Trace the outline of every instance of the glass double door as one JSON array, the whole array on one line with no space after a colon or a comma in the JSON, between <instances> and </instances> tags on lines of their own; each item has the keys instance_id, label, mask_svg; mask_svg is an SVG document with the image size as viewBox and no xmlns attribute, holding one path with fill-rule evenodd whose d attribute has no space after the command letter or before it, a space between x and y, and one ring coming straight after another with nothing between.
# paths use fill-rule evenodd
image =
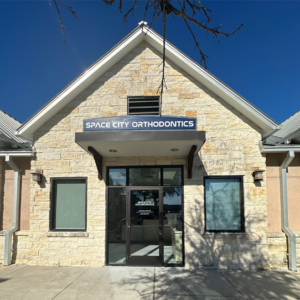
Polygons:
<instances>
[{"instance_id":1,"label":"glass double door","mask_svg":"<svg viewBox=\"0 0 300 300\"><path fill-rule=\"evenodd\" d=\"M183 201L183 168L179 166L161 166L149 167L145 166L143 167L109 167L107 171L107 209L106 264L111 265L152 266L182 266L184 262L183 245L183 228L184 224Z\"/></svg>"},{"instance_id":2,"label":"glass double door","mask_svg":"<svg viewBox=\"0 0 300 300\"><path fill-rule=\"evenodd\" d=\"M127 264L137 266L162 266L164 263L163 256L164 226L163 203L162 197L163 192L161 187L153 187L141 188L131 187L127 189L127 220L126 225L127 243L126 247L127 257Z\"/></svg>"}]
</instances>

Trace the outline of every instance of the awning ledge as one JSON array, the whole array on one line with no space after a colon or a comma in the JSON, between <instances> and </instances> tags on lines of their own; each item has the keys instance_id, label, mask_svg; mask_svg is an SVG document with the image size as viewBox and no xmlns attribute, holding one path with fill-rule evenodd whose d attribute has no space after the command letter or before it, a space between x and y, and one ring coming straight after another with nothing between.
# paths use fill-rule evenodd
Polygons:
<instances>
[{"instance_id":1,"label":"awning ledge","mask_svg":"<svg viewBox=\"0 0 300 300\"><path fill-rule=\"evenodd\" d=\"M196 155L201 148L205 141L205 131L123 131L121 132L85 132L75 133L75 142L86 151L89 152L88 147L92 147L98 153L103 157L121 157L144 156L184 156L188 157L193 146L194 148L193 154Z\"/></svg>"}]
</instances>

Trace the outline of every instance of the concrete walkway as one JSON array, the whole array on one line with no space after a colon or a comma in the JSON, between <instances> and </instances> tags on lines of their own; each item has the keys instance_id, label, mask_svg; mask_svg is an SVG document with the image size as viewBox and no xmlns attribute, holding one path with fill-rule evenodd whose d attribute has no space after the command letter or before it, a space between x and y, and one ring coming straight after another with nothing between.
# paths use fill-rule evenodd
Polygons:
<instances>
[{"instance_id":1,"label":"concrete walkway","mask_svg":"<svg viewBox=\"0 0 300 300\"><path fill-rule=\"evenodd\" d=\"M50 299L61 300L67 300L82 299L86 300L103 299L109 299L131 300L135 299L152 300L175 300L184 299L219 300L223 299L232 300L259 299L300 299L300 273L294 273L287 271L226 271L204 270L187 270L180 268L139 268L117 267L94 268L82 267L35 267L20 265L7 268L0 268L0 299L11 300L46 300Z\"/></svg>"}]
</instances>

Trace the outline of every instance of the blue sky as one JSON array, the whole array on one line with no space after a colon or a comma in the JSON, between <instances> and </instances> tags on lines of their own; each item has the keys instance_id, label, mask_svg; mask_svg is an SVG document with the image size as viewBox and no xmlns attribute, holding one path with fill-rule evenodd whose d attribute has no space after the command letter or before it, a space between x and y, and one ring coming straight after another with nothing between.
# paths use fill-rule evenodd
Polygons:
<instances>
[{"instance_id":1,"label":"blue sky","mask_svg":"<svg viewBox=\"0 0 300 300\"><path fill-rule=\"evenodd\" d=\"M63 42L59 29L59 20L54 6L49 7L49 0L37 1L0 1L0 108L22 122L25 121L75 78L137 26L137 23L143 19L145 1L141 1L138 8L125 25L122 21L124 13L132 1L124 1L123 13L119 13L118 3L108 7L100 1L65 1L79 13L79 20L73 18L69 12L61 6L62 17L67 31L66 46ZM219 43L210 36L206 37L205 33L193 27L204 53L208 55L207 66L208 70L276 121L280 123L300 109L300 17L300 1L208 1L202 3L212 10L212 27L223 23L223 31L234 31L240 24L244 24L242 30L230 38L221 37ZM181 20L168 16L167 39L182 51L198 62L200 61L199 53L194 51L195 47L188 31ZM158 19L152 28L162 35L162 22Z\"/></svg>"}]
</instances>

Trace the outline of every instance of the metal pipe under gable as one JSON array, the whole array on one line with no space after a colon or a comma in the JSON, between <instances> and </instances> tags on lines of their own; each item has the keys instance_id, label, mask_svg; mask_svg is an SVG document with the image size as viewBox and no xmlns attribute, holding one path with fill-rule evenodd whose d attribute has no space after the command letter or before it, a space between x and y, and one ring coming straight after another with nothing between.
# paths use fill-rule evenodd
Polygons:
<instances>
[{"instance_id":1,"label":"metal pipe under gable","mask_svg":"<svg viewBox=\"0 0 300 300\"><path fill-rule=\"evenodd\" d=\"M14 170L14 185L13 206L13 216L12 227L8 230L5 233L5 238L4 257L4 261L3 265L7 266L11 264L12 258L12 245L13 233L17 231L19 228L19 224L20 202L20 170L9 155L8 154L5 158L5 162L10 166L10 168Z\"/></svg>"},{"instance_id":2,"label":"metal pipe under gable","mask_svg":"<svg viewBox=\"0 0 300 300\"><path fill-rule=\"evenodd\" d=\"M286 158L280 167L281 177L280 175L281 193L281 216L282 214L281 223L281 227L284 232L287 236L288 240L288 249L289 265L289 269L297 273L297 268L296 245L296 237L293 231L289 227L288 213L287 180L287 169L291 162L295 156L294 151L289 151Z\"/></svg>"}]
</instances>

